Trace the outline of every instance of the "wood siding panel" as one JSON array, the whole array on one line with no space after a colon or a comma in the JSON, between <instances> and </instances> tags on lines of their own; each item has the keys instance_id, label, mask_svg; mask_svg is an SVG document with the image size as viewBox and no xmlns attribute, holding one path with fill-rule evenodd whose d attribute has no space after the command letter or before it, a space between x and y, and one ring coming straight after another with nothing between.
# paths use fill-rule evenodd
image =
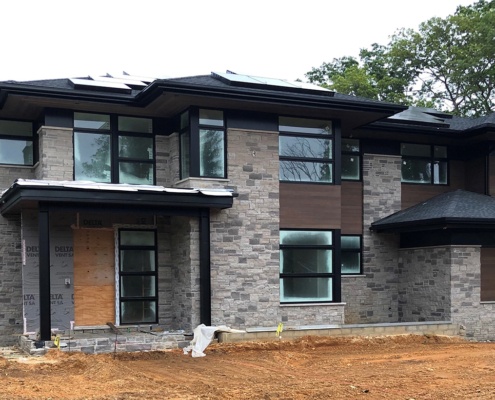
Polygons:
<instances>
[{"instance_id":1,"label":"wood siding panel","mask_svg":"<svg viewBox=\"0 0 495 400\"><path fill-rule=\"evenodd\" d=\"M481 248L481 257L480 255L481 263L481 301L495 301L495 248Z\"/></svg>"},{"instance_id":2,"label":"wood siding panel","mask_svg":"<svg viewBox=\"0 0 495 400\"><path fill-rule=\"evenodd\" d=\"M342 234L352 234L361 235L363 232L363 186L362 182L342 182L341 205L341 216L342 220L341 224Z\"/></svg>"},{"instance_id":3,"label":"wood siding panel","mask_svg":"<svg viewBox=\"0 0 495 400\"><path fill-rule=\"evenodd\" d=\"M325 229L341 229L341 186L333 185L303 184L280 183L280 228L302 228Z\"/></svg>"},{"instance_id":4,"label":"wood siding panel","mask_svg":"<svg viewBox=\"0 0 495 400\"><path fill-rule=\"evenodd\" d=\"M115 323L115 297L114 234L113 230L83 229L77 229L73 231L74 245L74 302L75 324L79 326L104 325L108 322Z\"/></svg>"}]
</instances>

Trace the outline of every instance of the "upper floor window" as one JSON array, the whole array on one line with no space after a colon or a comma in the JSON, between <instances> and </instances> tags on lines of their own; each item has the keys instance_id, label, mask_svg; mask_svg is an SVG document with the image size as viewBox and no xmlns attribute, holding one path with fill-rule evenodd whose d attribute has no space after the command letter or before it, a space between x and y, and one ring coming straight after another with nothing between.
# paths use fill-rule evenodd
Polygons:
<instances>
[{"instance_id":1,"label":"upper floor window","mask_svg":"<svg viewBox=\"0 0 495 400\"><path fill-rule=\"evenodd\" d=\"M342 148L341 165L341 180L350 180L357 181L361 179L361 162L360 143L358 139L342 138L341 144Z\"/></svg>"},{"instance_id":2,"label":"upper floor window","mask_svg":"<svg viewBox=\"0 0 495 400\"><path fill-rule=\"evenodd\" d=\"M226 178L226 142L225 125L223 111L219 110L203 109L191 109L180 115L180 128L181 180L189 177Z\"/></svg>"},{"instance_id":3,"label":"upper floor window","mask_svg":"<svg viewBox=\"0 0 495 400\"><path fill-rule=\"evenodd\" d=\"M430 184L441 184L446 185L448 182L448 168L447 147L443 146L416 144L411 144L401 143L402 166L401 170L402 176L402 182L407 183Z\"/></svg>"},{"instance_id":4,"label":"upper floor window","mask_svg":"<svg viewBox=\"0 0 495 400\"><path fill-rule=\"evenodd\" d=\"M280 302L285 303L312 302L321 302L340 301L334 297L335 272L333 261L334 250L332 231L321 231L309 230L305 231L293 230L281 230L280 235Z\"/></svg>"},{"instance_id":5,"label":"upper floor window","mask_svg":"<svg viewBox=\"0 0 495 400\"><path fill-rule=\"evenodd\" d=\"M330 184L334 182L333 172L334 148L334 136L331 121L308 119L285 117L279 117L279 143L280 181L314 182Z\"/></svg>"},{"instance_id":6,"label":"upper floor window","mask_svg":"<svg viewBox=\"0 0 495 400\"><path fill-rule=\"evenodd\" d=\"M0 164L19 165L32 166L34 163L34 145L33 124L30 122L6 120L0 120Z\"/></svg>"},{"instance_id":7,"label":"upper floor window","mask_svg":"<svg viewBox=\"0 0 495 400\"><path fill-rule=\"evenodd\" d=\"M154 140L152 119L76 112L74 116L74 172L75 180L88 180L97 182L141 184L154 184Z\"/></svg>"}]
</instances>

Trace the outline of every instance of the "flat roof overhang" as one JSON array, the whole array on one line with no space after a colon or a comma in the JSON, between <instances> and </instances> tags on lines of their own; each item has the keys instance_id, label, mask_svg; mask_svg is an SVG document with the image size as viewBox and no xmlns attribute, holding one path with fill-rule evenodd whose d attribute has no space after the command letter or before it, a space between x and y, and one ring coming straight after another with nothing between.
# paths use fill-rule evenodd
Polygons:
<instances>
[{"instance_id":1,"label":"flat roof overhang","mask_svg":"<svg viewBox=\"0 0 495 400\"><path fill-rule=\"evenodd\" d=\"M235 195L231 192L226 190L184 189L166 188L158 186L115 184L97 184L88 182L19 180L15 181L11 187L5 191L0 198L0 214L5 215L19 214L22 209L38 209L40 203L49 204L51 209L94 209L117 212L124 212L155 213L167 215L175 215L180 214L189 215L192 211L200 209L224 209L232 207Z\"/></svg>"},{"instance_id":2,"label":"flat roof overhang","mask_svg":"<svg viewBox=\"0 0 495 400\"><path fill-rule=\"evenodd\" d=\"M121 113L140 116L167 118L174 116L191 106L254 111L284 115L304 116L314 118L340 118L344 125L351 129L388 117L404 110L405 106L356 98L346 98L320 95L312 93L301 93L272 90L259 90L251 88L223 86L219 87L181 82L174 80L157 80L140 92L134 95L129 94L125 95L120 94L62 88L41 87L17 83L0 83L0 117L27 119L41 118L44 109L51 108L70 109L88 111L97 109L102 112Z\"/></svg>"}]
</instances>

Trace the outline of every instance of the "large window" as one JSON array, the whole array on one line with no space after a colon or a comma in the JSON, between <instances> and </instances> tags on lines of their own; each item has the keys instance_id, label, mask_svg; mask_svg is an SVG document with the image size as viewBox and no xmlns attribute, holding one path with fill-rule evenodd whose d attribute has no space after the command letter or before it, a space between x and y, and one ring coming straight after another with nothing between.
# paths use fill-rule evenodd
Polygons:
<instances>
[{"instance_id":1,"label":"large window","mask_svg":"<svg viewBox=\"0 0 495 400\"><path fill-rule=\"evenodd\" d=\"M120 303L120 322L124 324L157 323L157 291L156 234L154 230L126 230L119 230L119 281Z\"/></svg>"},{"instance_id":2,"label":"large window","mask_svg":"<svg viewBox=\"0 0 495 400\"><path fill-rule=\"evenodd\" d=\"M362 248L361 241L361 236L351 235L341 235L341 275L354 275L361 274L362 270L361 255Z\"/></svg>"},{"instance_id":3,"label":"large window","mask_svg":"<svg viewBox=\"0 0 495 400\"><path fill-rule=\"evenodd\" d=\"M334 137L331 121L285 117L279 117L279 143L280 177L280 181L330 183L333 183Z\"/></svg>"},{"instance_id":4,"label":"large window","mask_svg":"<svg viewBox=\"0 0 495 400\"><path fill-rule=\"evenodd\" d=\"M406 183L429 184L441 184L446 185L448 182L448 168L447 147L443 146L416 144L408 144L401 144L402 168L402 182Z\"/></svg>"},{"instance_id":5,"label":"large window","mask_svg":"<svg viewBox=\"0 0 495 400\"><path fill-rule=\"evenodd\" d=\"M281 230L280 235L280 303L328 302L339 300L334 298L334 283L335 273L333 265L334 252L333 245L333 231L317 231Z\"/></svg>"},{"instance_id":6,"label":"large window","mask_svg":"<svg viewBox=\"0 0 495 400\"><path fill-rule=\"evenodd\" d=\"M33 166L34 162L33 123L29 122L6 120L0 120L0 164Z\"/></svg>"},{"instance_id":7,"label":"large window","mask_svg":"<svg viewBox=\"0 0 495 400\"><path fill-rule=\"evenodd\" d=\"M154 139L151 119L100 114L83 113L75 112L74 117L74 172L75 180L88 180L98 182L108 182L138 184L154 184Z\"/></svg>"},{"instance_id":8,"label":"large window","mask_svg":"<svg viewBox=\"0 0 495 400\"><path fill-rule=\"evenodd\" d=\"M181 168L181 180L189 177L226 178L226 142L225 127L223 111L219 110L201 109L191 109L180 115L180 138Z\"/></svg>"},{"instance_id":9,"label":"large window","mask_svg":"<svg viewBox=\"0 0 495 400\"><path fill-rule=\"evenodd\" d=\"M358 139L342 138L341 144L342 148L341 165L341 179L344 180L359 181L361 178L361 162L360 143Z\"/></svg>"}]
</instances>

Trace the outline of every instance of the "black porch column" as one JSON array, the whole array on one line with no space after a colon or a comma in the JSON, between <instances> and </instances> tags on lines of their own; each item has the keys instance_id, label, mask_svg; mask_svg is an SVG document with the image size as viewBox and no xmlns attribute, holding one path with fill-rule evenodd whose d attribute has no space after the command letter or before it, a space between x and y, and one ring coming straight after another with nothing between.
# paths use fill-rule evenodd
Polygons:
<instances>
[{"instance_id":1,"label":"black porch column","mask_svg":"<svg viewBox=\"0 0 495 400\"><path fill-rule=\"evenodd\" d=\"M51 340L51 304L50 281L50 251L49 228L49 208L47 204L41 203L39 205L38 221L39 235L39 298L40 320L40 332L41 340Z\"/></svg>"},{"instance_id":2,"label":"black porch column","mask_svg":"<svg viewBox=\"0 0 495 400\"><path fill-rule=\"evenodd\" d=\"M199 248L200 270L200 322L207 326L211 326L211 284L210 261L210 213L209 209L200 209L199 226Z\"/></svg>"}]
</instances>

